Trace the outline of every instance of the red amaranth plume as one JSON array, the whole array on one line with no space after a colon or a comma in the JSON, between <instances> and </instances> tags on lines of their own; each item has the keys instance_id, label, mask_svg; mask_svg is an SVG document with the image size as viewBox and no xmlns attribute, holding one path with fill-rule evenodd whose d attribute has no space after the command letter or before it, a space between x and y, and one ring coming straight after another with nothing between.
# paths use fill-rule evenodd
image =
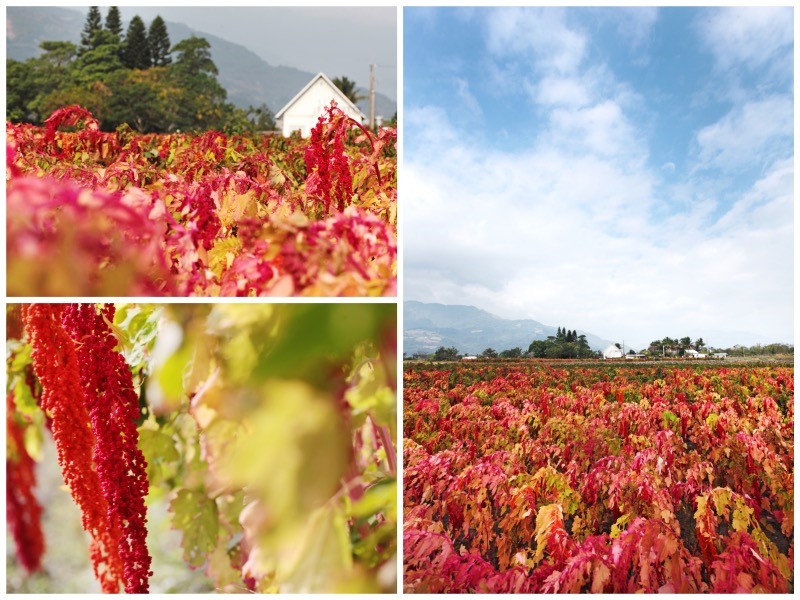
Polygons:
<instances>
[{"instance_id":1,"label":"red amaranth plume","mask_svg":"<svg viewBox=\"0 0 800 600\"><path fill-rule=\"evenodd\" d=\"M344 138L354 122L348 117L332 102L327 111L327 118L321 115L316 126L312 129L310 142L305 151L305 159L308 176L306 180L306 192L310 197L319 199L324 206L324 214L331 214L331 205L335 203L337 211L342 212L350 202L353 191L352 177L349 160L344 148Z\"/></svg>"},{"instance_id":2,"label":"red amaranth plume","mask_svg":"<svg viewBox=\"0 0 800 600\"><path fill-rule=\"evenodd\" d=\"M85 129L95 131L99 130L99 123L88 110L78 105L69 105L56 110L45 120L44 124L46 128L45 137L46 142L54 139L56 130L62 125L71 126L83 121Z\"/></svg>"},{"instance_id":3,"label":"red amaranth plume","mask_svg":"<svg viewBox=\"0 0 800 600\"><path fill-rule=\"evenodd\" d=\"M25 448L23 438L23 430L16 421L12 392L7 397L7 448L6 471L7 501L7 521L15 541L19 561L29 573L40 570L45 546L41 523L42 509L33 491L36 481L33 460Z\"/></svg>"},{"instance_id":4,"label":"red amaranth plume","mask_svg":"<svg viewBox=\"0 0 800 600\"><path fill-rule=\"evenodd\" d=\"M83 528L91 535L90 555L95 575L105 593L117 593L122 582L123 570L119 554L120 531L108 521L108 507L93 461L94 435L91 431L79 375L79 365L73 342L61 324L64 305L46 304L23 305L22 314L28 340L32 347L31 355L36 374L42 386L41 408L52 417L52 433L63 478L75 502L81 510Z\"/></svg>"},{"instance_id":5,"label":"red amaranth plume","mask_svg":"<svg viewBox=\"0 0 800 600\"><path fill-rule=\"evenodd\" d=\"M119 551L124 567L125 591L129 593L148 593L151 560L146 544L146 509L144 499L148 493L149 485L145 469L146 461L138 445L138 433L136 424L139 414L138 396L134 390L130 369L122 354L115 350L117 341L109 325L113 321L115 310L113 304L106 304L100 311L92 304L71 304L64 310L63 323L75 342L78 360L81 366L80 374L86 405L96 439L94 458L101 487L108 502L108 519L121 533Z\"/></svg>"}]
</instances>

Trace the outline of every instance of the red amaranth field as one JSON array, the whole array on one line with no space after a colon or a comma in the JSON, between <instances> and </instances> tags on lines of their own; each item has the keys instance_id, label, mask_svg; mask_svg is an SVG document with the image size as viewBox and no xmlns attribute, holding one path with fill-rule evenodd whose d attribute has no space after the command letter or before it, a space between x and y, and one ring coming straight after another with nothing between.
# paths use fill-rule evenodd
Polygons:
<instances>
[{"instance_id":1,"label":"red amaranth field","mask_svg":"<svg viewBox=\"0 0 800 600\"><path fill-rule=\"evenodd\" d=\"M319 122L309 140L259 135L227 135L213 130L199 134L138 134L123 128L111 133L99 132L97 119L79 106L57 110L43 127L7 123L7 288L11 296L375 296L396 294L396 129L388 128L369 133L333 106ZM77 132L58 131L62 127L79 125Z\"/></svg>"},{"instance_id":2,"label":"red amaranth field","mask_svg":"<svg viewBox=\"0 0 800 600\"><path fill-rule=\"evenodd\" d=\"M407 368L404 377L404 583L405 592L785 592L793 590L793 371L790 367L651 366L643 365L591 366L521 363L512 365L422 366Z\"/></svg>"}]
</instances>

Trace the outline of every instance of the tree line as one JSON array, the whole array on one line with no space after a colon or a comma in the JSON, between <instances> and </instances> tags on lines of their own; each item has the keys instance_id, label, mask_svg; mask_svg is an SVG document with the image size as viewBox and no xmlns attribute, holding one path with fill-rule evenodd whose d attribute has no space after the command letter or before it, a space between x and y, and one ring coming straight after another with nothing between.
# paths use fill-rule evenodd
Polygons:
<instances>
[{"instance_id":1,"label":"tree line","mask_svg":"<svg viewBox=\"0 0 800 600\"><path fill-rule=\"evenodd\" d=\"M525 353L518 347L498 352L490 347L476 356L484 359L500 358L602 358L602 352L592 350L584 334L579 334L574 330L558 327L556 335L552 335L543 340L533 340ZM669 356L684 357L689 350L705 353L724 352L732 356L758 356L793 355L794 351L793 345L778 343L764 345L758 344L749 347L737 345L729 348L709 348L701 336L693 340L689 336L681 338L664 337L660 340L654 340L647 348L642 350L642 354L652 357ZM440 346L432 354L416 353L411 358L427 358L437 361L453 361L462 357L457 347ZM633 354L633 350L628 351Z\"/></svg>"},{"instance_id":2,"label":"tree line","mask_svg":"<svg viewBox=\"0 0 800 600\"><path fill-rule=\"evenodd\" d=\"M519 347L504 350L499 352L489 346L477 356L483 358L595 358L600 357L601 353L591 349L585 335L559 326L555 335L548 336L545 340L533 340L525 352ZM437 361L458 360L461 356L457 348L440 346L433 354L427 355L420 353L415 353L414 358L429 358Z\"/></svg>"},{"instance_id":3,"label":"tree line","mask_svg":"<svg viewBox=\"0 0 800 600\"><path fill-rule=\"evenodd\" d=\"M23 61L7 59L7 120L41 124L52 111L69 104L81 104L99 120L103 130L110 131L125 123L142 133L217 129L230 132L240 132L275 128L273 116L266 106L241 109L226 101L228 93L217 80L218 70L211 57L210 44L205 38L193 36L172 45L165 22L159 15L147 27L139 15L133 16L124 35L119 9L113 6L108 9L104 22L99 7L90 7L79 45L65 41L45 41L40 44L42 55Z\"/></svg>"}]
</instances>

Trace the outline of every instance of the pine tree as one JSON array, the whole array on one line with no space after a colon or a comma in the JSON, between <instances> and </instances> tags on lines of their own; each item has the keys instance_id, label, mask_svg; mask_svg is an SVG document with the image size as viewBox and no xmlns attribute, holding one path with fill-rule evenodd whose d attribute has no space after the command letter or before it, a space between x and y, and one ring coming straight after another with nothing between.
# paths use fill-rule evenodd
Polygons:
<instances>
[{"instance_id":1,"label":"pine tree","mask_svg":"<svg viewBox=\"0 0 800 600\"><path fill-rule=\"evenodd\" d=\"M125 38L125 42L123 50L123 64L127 67L133 69L146 69L152 66L152 62L145 25L140 17L136 14L130 22Z\"/></svg>"},{"instance_id":2,"label":"pine tree","mask_svg":"<svg viewBox=\"0 0 800 600\"><path fill-rule=\"evenodd\" d=\"M81 35L81 43L79 51L82 52L92 49L96 47L95 38L96 32L102 29L102 18L98 7L92 6L89 10L84 28Z\"/></svg>"},{"instance_id":3,"label":"pine tree","mask_svg":"<svg viewBox=\"0 0 800 600\"><path fill-rule=\"evenodd\" d=\"M108 11L105 22L105 29L117 36L121 39L123 30L119 8L115 6L111 6Z\"/></svg>"},{"instance_id":4,"label":"pine tree","mask_svg":"<svg viewBox=\"0 0 800 600\"><path fill-rule=\"evenodd\" d=\"M171 46L166 25L164 21L160 16L156 16L150 25L147 38L152 62L153 66L168 66L172 61L170 55L170 50Z\"/></svg>"}]
</instances>

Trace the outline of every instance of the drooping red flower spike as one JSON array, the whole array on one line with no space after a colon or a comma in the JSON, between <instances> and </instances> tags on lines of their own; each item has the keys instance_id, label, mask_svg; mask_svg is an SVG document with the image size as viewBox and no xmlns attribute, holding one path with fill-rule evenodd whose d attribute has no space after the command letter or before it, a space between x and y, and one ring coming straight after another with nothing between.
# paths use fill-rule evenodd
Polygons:
<instances>
[{"instance_id":1,"label":"drooping red flower spike","mask_svg":"<svg viewBox=\"0 0 800 600\"><path fill-rule=\"evenodd\" d=\"M17 421L13 399L13 393L8 393L7 398L7 447L6 470L7 502L7 520L16 545L18 560L29 573L37 571L41 568L41 562L45 548L44 537L41 526L42 508L33 492L36 482L33 460L24 446L23 429Z\"/></svg>"},{"instance_id":2,"label":"drooping red flower spike","mask_svg":"<svg viewBox=\"0 0 800 600\"><path fill-rule=\"evenodd\" d=\"M80 369L80 377L91 426L96 438L94 460L103 493L108 503L108 517L113 527L121 532L119 554L124 566L125 591L129 593L148 593L151 560L146 544L146 509L144 500L149 488L144 455L138 447L138 434L136 422L139 415L138 395L134 390L131 371L122 354L115 350L117 341L110 326L115 314L114 304L106 304L100 311L92 304L71 304L64 309L63 320L64 326L74 340Z\"/></svg>"},{"instance_id":3,"label":"drooping red flower spike","mask_svg":"<svg viewBox=\"0 0 800 600\"><path fill-rule=\"evenodd\" d=\"M82 526L91 535L90 555L95 575L105 593L117 593L123 580L123 567L119 552L120 532L108 519L108 506L93 460L95 437L90 428L90 420L85 406L79 371L79 364L72 339L60 324L65 305L45 304L23 305L22 314L28 340L32 347L31 356L36 374L42 386L41 407L52 419L52 433L63 478L82 514Z\"/></svg>"}]
</instances>

